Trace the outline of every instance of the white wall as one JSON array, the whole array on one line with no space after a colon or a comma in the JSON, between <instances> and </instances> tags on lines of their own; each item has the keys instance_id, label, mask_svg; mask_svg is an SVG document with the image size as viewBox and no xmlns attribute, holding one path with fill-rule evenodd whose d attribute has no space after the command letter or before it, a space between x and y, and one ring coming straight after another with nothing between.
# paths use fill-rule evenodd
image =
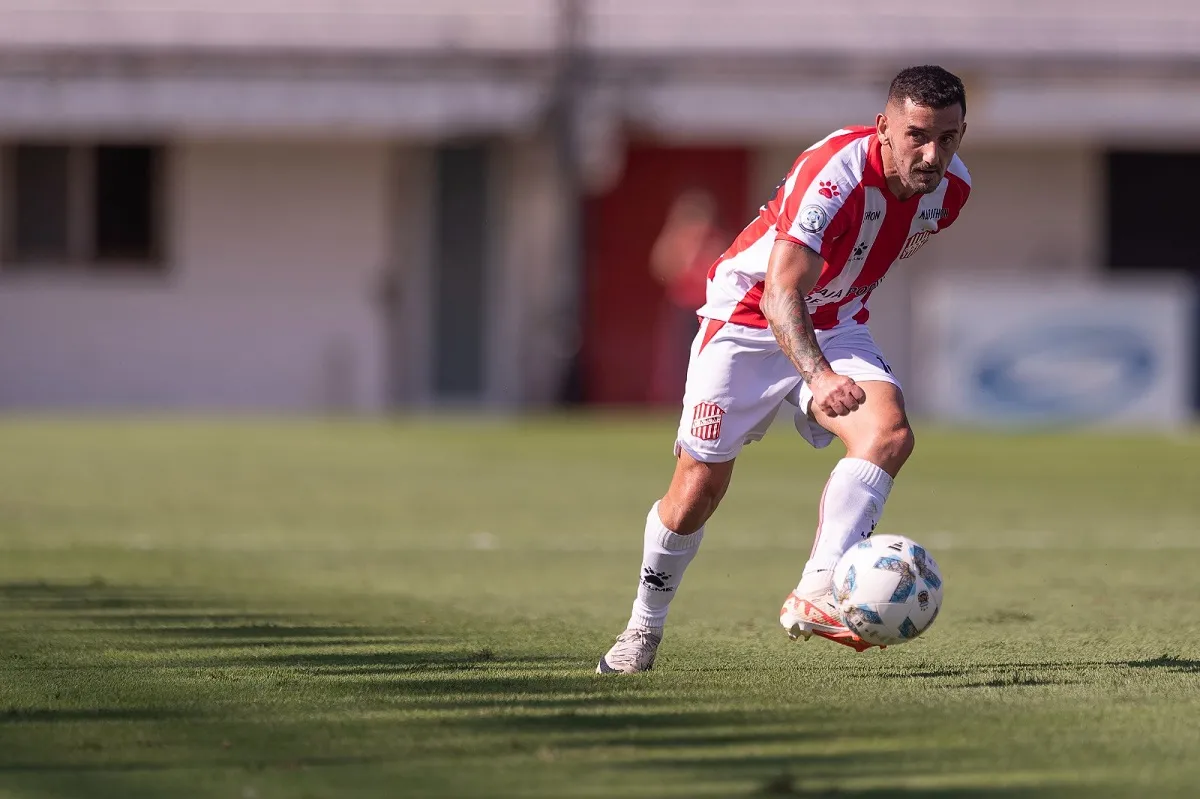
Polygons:
<instances>
[{"instance_id":1,"label":"white wall","mask_svg":"<svg viewBox=\"0 0 1200 799\"><path fill-rule=\"evenodd\" d=\"M972 149L967 145L960 154L972 175L972 195L962 216L935 244L931 241L916 260L920 272L977 270L1037 273L1050 268L1058 275L1082 275L1099 269L1103 255L1103 220L1105 189L1102 153L1090 146L1064 147L1015 146Z\"/></svg>"},{"instance_id":2,"label":"white wall","mask_svg":"<svg viewBox=\"0 0 1200 799\"><path fill-rule=\"evenodd\" d=\"M489 365L492 402L504 406L545 407L554 403L580 341L580 313L572 298L577 289L564 248L570 248L567 187L559 178L555 152L547 138L509 141L498 153L496 217L504 227L499 246Z\"/></svg>"},{"instance_id":3,"label":"white wall","mask_svg":"<svg viewBox=\"0 0 1200 799\"><path fill-rule=\"evenodd\" d=\"M914 272L935 274L941 270L964 271L1039 271L1053 264L1060 273L1085 273L1098 269L1103 253L1104 174L1102 154L1093 147L1012 146L972 148L968 143L960 153L972 176L972 192L967 207L955 225L924 248L911 262ZM799 141L795 146L765 148L757 155L752 196L756 203L765 202L802 149L829 132L814 132L809 140Z\"/></svg>"},{"instance_id":4,"label":"white wall","mask_svg":"<svg viewBox=\"0 0 1200 799\"><path fill-rule=\"evenodd\" d=\"M913 318L921 312L923 292L943 275L1027 274L1034 278L1050 270L1055 277L1082 276L1098 271L1103 251L1103 168L1101 152L1089 146L967 147L960 153L972 176L973 189L968 205L955 225L924 247L918 255L892 270L870 301L872 332L903 382L914 376ZM827 134L817 131L793 147L773 147L760 150L756 163L752 195L757 202L765 201L802 149ZM914 385L908 394L920 405L920 392Z\"/></svg>"},{"instance_id":5,"label":"white wall","mask_svg":"<svg viewBox=\"0 0 1200 799\"><path fill-rule=\"evenodd\" d=\"M324 408L369 410L384 403L385 367L379 305L375 294L387 257L388 147L381 143L195 143L171 148L169 190L170 272L160 277L67 276L60 274L23 275L0 273L0 407L107 407L309 410Z\"/></svg>"}]
</instances>

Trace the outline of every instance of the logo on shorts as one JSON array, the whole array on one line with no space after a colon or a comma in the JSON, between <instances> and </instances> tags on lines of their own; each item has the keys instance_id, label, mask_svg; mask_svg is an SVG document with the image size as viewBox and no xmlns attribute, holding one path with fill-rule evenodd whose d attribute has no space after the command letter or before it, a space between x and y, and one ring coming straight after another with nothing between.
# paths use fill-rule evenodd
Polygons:
<instances>
[{"instance_id":1,"label":"logo on shorts","mask_svg":"<svg viewBox=\"0 0 1200 799\"><path fill-rule=\"evenodd\" d=\"M804 229L812 233L816 233L824 229L828 222L828 218L824 209L818 205L808 205L801 209L799 217L798 224Z\"/></svg>"},{"instance_id":2,"label":"logo on shorts","mask_svg":"<svg viewBox=\"0 0 1200 799\"><path fill-rule=\"evenodd\" d=\"M700 440L711 441L719 438L722 420L726 412L714 403L708 402L701 402L694 407L693 419L691 427L691 435Z\"/></svg>"},{"instance_id":3,"label":"logo on shorts","mask_svg":"<svg viewBox=\"0 0 1200 799\"><path fill-rule=\"evenodd\" d=\"M910 237L906 242L899 256L899 259L905 259L910 257L916 253L926 242L932 234L930 231L921 231Z\"/></svg>"}]
</instances>

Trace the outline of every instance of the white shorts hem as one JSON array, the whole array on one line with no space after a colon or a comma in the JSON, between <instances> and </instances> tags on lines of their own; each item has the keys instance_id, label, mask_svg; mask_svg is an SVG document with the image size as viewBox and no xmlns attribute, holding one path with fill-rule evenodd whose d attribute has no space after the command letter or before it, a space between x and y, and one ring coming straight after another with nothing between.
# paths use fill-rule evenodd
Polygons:
<instances>
[{"instance_id":1,"label":"white shorts hem","mask_svg":"<svg viewBox=\"0 0 1200 799\"><path fill-rule=\"evenodd\" d=\"M677 459L683 451L695 460L702 463L725 463L734 460L739 453L702 453L681 440L677 439L674 446L674 454Z\"/></svg>"}]
</instances>

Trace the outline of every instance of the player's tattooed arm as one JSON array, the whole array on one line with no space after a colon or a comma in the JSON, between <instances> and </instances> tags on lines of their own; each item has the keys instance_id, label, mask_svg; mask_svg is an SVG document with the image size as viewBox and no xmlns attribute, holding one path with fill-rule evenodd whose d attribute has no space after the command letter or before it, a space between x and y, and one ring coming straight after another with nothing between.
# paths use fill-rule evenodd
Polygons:
<instances>
[{"instance_id":1,"label":"player's tattooed arm","mask_svg":"<svg viewBox=\"0 0 1200 799\"><path fill-rule=\"evenodd\" d=\"M778 342L812 392L813 397L810 412L818 411L826 416L843 416L856 410L866 399L865 391L849 377L835 373L819 347L812 320L805 303L805 298L815 286L823 267L823 260L818 253L800 244L781 239L775 243L768 265L763 296L760 306Z\"/></svg>"},{"instance_id":2,"label":"player's tattooed arm","mask_svg":"<svg viewBox=\"0 0 1200 799\"><path fill-rule=\"evenodd\" d=\"M815 285L823 266L823 258L817 253L804 245L782 240L776 242L769 261L764 291L760 306L775 337L806 383L811 385L814 378L832 370L818 343L810 313L807 309L805 298Z\"/></svg>"}]
</instances>

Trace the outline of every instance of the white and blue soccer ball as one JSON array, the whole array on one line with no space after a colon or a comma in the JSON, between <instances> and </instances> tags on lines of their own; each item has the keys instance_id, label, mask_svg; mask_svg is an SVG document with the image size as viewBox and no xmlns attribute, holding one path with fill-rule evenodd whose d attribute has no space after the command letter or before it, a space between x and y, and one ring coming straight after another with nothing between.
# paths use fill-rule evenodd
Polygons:
<instances>
[{"instance_id":1,"label":"white and blue soccer ball","mask_svg":"<svg viewBox=\"0 0 1200 799\"><path fill-rule=\"evenodd\" d=\"M924 547L904 536L889 534L871 535L845 552L834 569L833 588L836 603L843 622L865 642L883 646L893 646L913 640L928 630L938 615L943 597L943 581L937 564Z\"/></svg>"}]
</instances>

